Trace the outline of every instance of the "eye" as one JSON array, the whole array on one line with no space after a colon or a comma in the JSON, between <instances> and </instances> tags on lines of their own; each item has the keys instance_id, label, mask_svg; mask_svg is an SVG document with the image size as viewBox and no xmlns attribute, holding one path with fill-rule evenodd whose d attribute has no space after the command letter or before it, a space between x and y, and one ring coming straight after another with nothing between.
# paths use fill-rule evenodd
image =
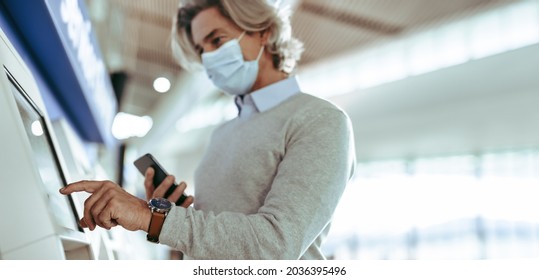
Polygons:
<instances>
[{"instance_id":1,"label":"eye","mask_svg":"<svg viewBox=\"0 0 539 280\"><path fill-rule=\"evenodd\" d=\"M221 38L219 37L215 37L217 38L214 38L211 42L213 46L217 47L219 46L221 42Z\"/></svg>"},{"instance_id":2,"label":"eye","mask_svg":"<svg viewBox=\"0 0 539 280\"><path fill-rule=\"evenodd\" d=\"M216 48L219 48L223 43L223 36L220 36L213 38L211 41L212 46Z\"/></svg>"}]
</instances>

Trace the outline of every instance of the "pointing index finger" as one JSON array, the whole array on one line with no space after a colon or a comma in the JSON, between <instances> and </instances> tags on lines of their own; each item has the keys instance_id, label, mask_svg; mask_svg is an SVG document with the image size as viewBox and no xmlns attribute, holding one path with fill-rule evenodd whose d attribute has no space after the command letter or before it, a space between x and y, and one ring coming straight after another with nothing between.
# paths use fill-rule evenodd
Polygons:
<instances>
[{"instance_id":1,"label":"pointing index finger","mask_svg":"<svg viewBox=\"0 0 539 280\"><path fill-rule=\"evenodd\" d=\"M84 192L92 193L99 189L103 184L103 182L102 181L98 181L82 180L84 181L80 181L69 184L59 190L61 194L67 195L72 193L75 192L86 191Z\"/></svg>"}]
</instances>

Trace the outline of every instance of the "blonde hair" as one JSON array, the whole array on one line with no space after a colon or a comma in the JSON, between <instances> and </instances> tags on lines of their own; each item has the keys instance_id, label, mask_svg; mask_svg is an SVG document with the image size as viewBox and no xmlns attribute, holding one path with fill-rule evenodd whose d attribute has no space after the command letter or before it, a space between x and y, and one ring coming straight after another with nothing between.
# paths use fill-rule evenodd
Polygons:
<instances>
[{"instance_id":1,"label":"blonde hair","mask_svg":"<svg viewBox=\"0 0 539 280\"><path fill-rule=\"evenodd\" d=\"M279 8L271 4L266 0L181 0L177 13L174 19L171 37L171 44L173 55L184 69L192 71L201 69L201 62L200 57L196 50L192 39L191 22L201 11L211 7L217 7L221 14L230 20L242 29L248 32L254 32L269 31L271 35L265 47L272 55L273 65L276 69L288 73L292 72L300 58L303 51L303 43L292 37L290 18L290 12L288 8Z\"/></svg>"}]
</instances>

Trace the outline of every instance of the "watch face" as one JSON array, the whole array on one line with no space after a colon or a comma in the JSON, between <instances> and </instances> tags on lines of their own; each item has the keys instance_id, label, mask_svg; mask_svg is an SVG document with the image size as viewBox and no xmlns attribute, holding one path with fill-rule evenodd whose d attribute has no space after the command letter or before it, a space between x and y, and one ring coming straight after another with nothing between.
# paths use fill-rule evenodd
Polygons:
<instances>
[{"instance_id":1,"label":"watch face","mask_svg":"<svg viewBox=\"0 0 539 280\"><path fill-rule=\"evenodd\" d=\"M150 206L157 209L158 210L168 210L172 207L172 203L166 199L164 198L154 198L149 201Z\"/></svg>"}]
</instances>

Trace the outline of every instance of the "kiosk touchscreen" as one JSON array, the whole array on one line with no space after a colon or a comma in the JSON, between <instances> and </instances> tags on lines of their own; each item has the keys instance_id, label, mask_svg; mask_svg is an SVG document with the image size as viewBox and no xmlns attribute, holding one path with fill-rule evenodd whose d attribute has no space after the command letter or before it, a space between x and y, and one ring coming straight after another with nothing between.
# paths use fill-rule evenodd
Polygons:
<instances>
[{"instance_id":1,"label":"kiosk touchscreen","mask_svg":"<svg viewBox=\"0 0 539 280\"><path fill-rule=\"evenodd\" d=\"M16 102L19 113L34 155L35 162L44 186L48 200L51 211L57 225L70 229L82 231L77 222L78 218L73 200L71 196L63 196L58 194L58 190L67 184L60 166L58 156L54 149L49 130L44 119L43 115L37 106L24 91L24 90L5 68L10 85L10 88Z\"/></svg>"}]
</instances>

